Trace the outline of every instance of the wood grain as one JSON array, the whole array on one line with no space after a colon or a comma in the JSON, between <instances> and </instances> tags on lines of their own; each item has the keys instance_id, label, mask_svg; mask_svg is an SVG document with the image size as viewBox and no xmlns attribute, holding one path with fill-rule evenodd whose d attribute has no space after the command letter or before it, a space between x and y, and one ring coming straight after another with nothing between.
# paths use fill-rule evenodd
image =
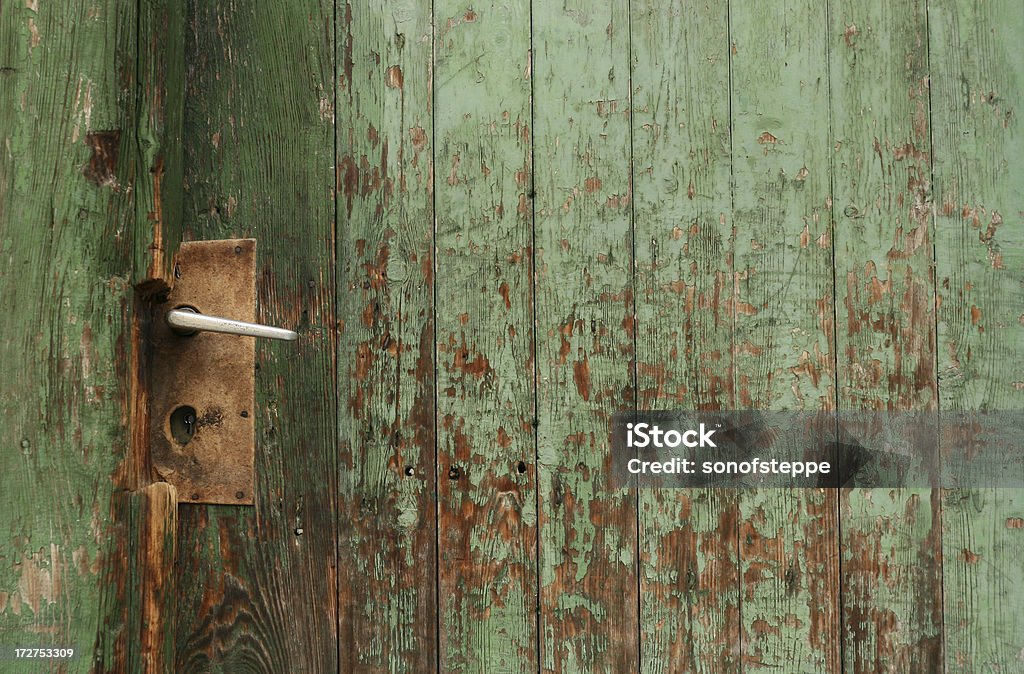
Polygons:
<instances>
[{"instance_id":1,"label":"wood grain","mask_svg":"<svg viewBox=\"0 0 1024 674\"><path fill-rule=\"evenodd\" d=\"M0 467L0 646L73 646L82 654L52 671L353 672L1021 672L1024 495L1007 489L809 491L613 490L608 482L608 415L622 409L1023 410L1024 263L1022 11L1014 0L861 0L778 4L619 0L610 3L435 0L243 3L22 0L0 4ZM168 486L151 485L145 442L147 298L166 288L170 258L182 239L258 238L260 320L299 330L298 345L258 345L256 508L183 506L177 523ZM41 664L1 660L3 671L37 671Z\"/></svg>"},{"instance_id":2,"label":"wood grain","mask_svg":"<svg viewBox=\"0 0 1024 674\"><path fill-rule=\"evenodd\" d=\"M430 105L432 68L432 4L418 0L340 4L337 52L338 108L338 298L341 321L338 380L341 439L339 539L339 658L342 672L427 672L437 666L436 488L434 418L433 126Z\"/></svg>"},{"instance_id":3,"label":"wood grain","mask_svg":"<svg viewBox=\"0 0 1024 674\"><path fill-rule=\"evenodd\" d=\"M732 308L735 233L732 221L732 165L729 108L729 43L728 6L721 3L635 1L631 3L632 114L636 273L636 315L637 406L641 409L732 409L736 408ZM728 490L643 490L639 492L639 555L641 670L647 672L740 672L737 496Z\"/></svg>"},{"instance_id":4,"label":"wood grain","mask_svg":"<svg viewBox=\"0 0 1024 674\"><path fill-rule=\"evenodd\" d=\"M536 314L538 361L538 476L540 512L541 670L551 672L634 672L639 665L636 566L636 494L612 487L609 472L611 414L634 406L633 329L632 181L630 160L629 15L626 1L597 4L586 2L534 5L533 61L536 265Z\"/></svg>"},{"instance_id":5,"label":"wood grain","mask_svg":"<svg viewBox=\"0 0 1024 674\"><path fill-rule=\"evenodd\" d=\"M140 583L138 591L141 605L139 646L141 671L150 673L169 672L174 668L175 612L177 579L175 565L178 519L178 493L171 484L157 482L129 495L138 501L138 524L136 528L140 533L137 559Z\"/></svg>"},{"instance_id":6,"label":"wood grain","mask_svg":"<svg viewBox=\"0 0 1024 674\"><path fill-rule=\"evenodd\" d=\"M829 5L829 29L836 263L837 344L840 410L900 411L936 408L935 337L930 150L926 6L921 0L902 3L838 2ZM841 495L841 557L843 667L850 672L874 672L889 669L930 673L942 669L942 566L939 492L919 489L845 490Z\"/></svg>"},{"instance_id":7,"label":"wood grain","mask_svg":"<svg viewBox=\"0 0 1024 674\"><path fill-rule=\"evenodd\" d=\"M171 262L180 242L182 233L183 154L184 92L186 72L185 53L185 3L172 0L139 0L136 31L138 36L136 76L138 80L133 122L134 132L129 140L135 162L134 193L138 234L134 241L136 283L142 295L155 294L171 283Z\"/></svg>"},{"instance_id":8,"label":"wood grain","mask_svg":"<svg viewBox=\"0 0 1024 674\"><path fill-rule=\"evenodd\" d=\"M114 512L112 497L128 448L126 407L134 228L130 139L132 124L135 5L117 1L7 4L0 5L0 295L3 305L0 315L0 450L0 630L5 672L39 671L40 661L13 660L13 647L74 647L77 657L52 666L66 672L114 671L138 642L117 602L127 579L119 562L131 540Z\"/></svg>"},{"instance_id":9,"label":"wood grain","mask_svg":"<svg viewBox=\"0 0 1024 674\"><path fill-rule=\"evenodd\" d=\"M334 99L333 6L312 1L277 5L189 3L186 18L187 102L184 121L185 202L182 237L189 239L257 238L257 320L294 329L301 335L298 343L258 343L256 386L256 508L183 506L180 513L177 670L222 672L337 671L337 463L336 394L334 122L330 106Z\"/></svg>"},{"instance_id":10,"label":"wood grain","mask_svg":"<svg viewBox=\"0 0 1024 674\"><path fill-rule=\"evenodd\" d=\"M764 3L733 4L730 11L731 69L731 124L733 136L733 220L736 231L732 305L736 398L740 409L818 411L836 408L829 128L829 83L825 5L810 0L780 6ZM835 490L772 488L741 492L739 525L741 650L744 672L839 672L839 601L837 499Z\"/></svg>"},{"instance_id":11,"label":"wood grain","mask_svg":"<svg viewBox=\"0 0 1024 674\"><path fill-rule=\"evenodd\" d=\"M537 669L537 543L534 351L531 276L533 264L533 211L531 187L530 44L529 3L520 0L471 4L456 0L434 2L435 50L434 83L436 275L439 609L441 671L533 672Z\"/></svg>"},{"instance_id":12,"label":"wood grain","mask_svg":"<svg viewBox=\"0 0 1024 674\"><path fill-rule=\"evenodd\" d=\"M1020 115L1024 105L1024 63L1014 46L1024 34L1024 14L1017 3L936 0L929 7L936 228L936 279L939 303L938 326L939 409L996 413L1024 409L1024 367L1022 363L1024 312L1024 202L1024 175L1018 167L1024 152ZM1021 489L948 489L942 497L945 662L946 672L1020 671L1024 649L1024 608L1019 596L1024 583L1024 561L1019 553L1024 540L1024 493Z\"/></svg>"}]
</instances>

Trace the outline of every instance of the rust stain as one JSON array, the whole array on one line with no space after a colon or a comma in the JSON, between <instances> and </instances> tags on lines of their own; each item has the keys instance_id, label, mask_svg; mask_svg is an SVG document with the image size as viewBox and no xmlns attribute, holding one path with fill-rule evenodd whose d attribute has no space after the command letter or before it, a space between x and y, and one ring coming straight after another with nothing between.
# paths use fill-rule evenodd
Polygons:
<instances>
[{"instance_id":1,"label":"rust stain","mask_svg":"<svg viewBox=\"0 0 1024 674\"><path fill-rule=\"evenodd\" d=\"M427 143L427 135L424 129L419 126L414 126L409 129L411 140L413 144L414 150L417 154L425 148Z\"/></svg>"},{"instance_id":2,"label":"rust stain","mask_svg":"<svg viewBox=\"0 0 1024 674\"><path fill-rule=\"evenodd\" d=\"M378 204L378 209L382 209L388 202L394 189L393 181L387 174L389 148L386 138L381 144L381 152L379 164L371 165L368 156L362 155L357 161L355 157L349 156L342 157L336 169L336 189L345 196L348 215L352 213L353 201L356 196L368 196L375 192L380 192L382 198Z\"/></svg>"},{"instance_id":3,"label":"rust stain","mask_svg":"<svg viewBox=\"0 0 1024 674\"><path fill-rule=\"evenodd\" d=\"M454 186L458 184L458 177L457 172L462 159L458 153L452 156L452 166L447 181L450 186Z\"/></svg>"},{"instance_id":4,"label":"rust stain","mask_svg":"<svg viewBox=\"0 0 1024 674\"><path fill-rule=\"evenodd\" d=\"M503 298L506 309L511 309L510 292L509 288L508 283L503 281L499 287L498 291L502 298Z\"/></svg>"},{"instance_id":5,"label":"rust stain","mask_svg":"<svg viewBox=\"0 0 1024 674\"><path fill-rule=\"evenodd\" d=\"M587 193L592 193L598 190L602 187L602 181L598 177L594 176L587 178L584 182L584 188Z\"/></svg>"},{"instance_id":6,"label":"rust stain","mask_svg":"<svg viewBox=\"0 0 1024 674\"><path fill-rule=\"evenodd\" d=\"M968 564L976 564L982 558L977 554L966 548L961 550L961 559Z\"/></svg>"},{"instance_id":7,"label":"rust stain","mask_svg":"<svg viewBox=\"0 0 1024 674\"><path fill-rule=\"evenodd\" d=\"M910 157L916 160L927 161L927 153L917 150L913 143L908 142L903 145L893 148L893 155L895 160L900 161Z\"/></svg>"},{"instance_id":8,"label":"rust stain","mask_svg":"<svg viewBox=\"0 0 1024 674\"><path fill-rule=\"evenodd\" d=\"M397 65L393 65L386 70L385 79L386 86L392 88L403 89L404 83L404 77L401 67Z\"/></svg>"},{"instance_id":9,"label":"rust stain","mask_svg":"<svg viewBox=\"0 0 1024 674\"><path fill-rule=\"evenodd\" d=\"M780 141L778 138L769 132L765 131L757 138L757 142L762 145L769 144L776 144Z\"/></svg>"},{"instance_id":10,"label":"rust stain","mask_svg":"<svg viewBox=\"0 0 1024 674\"><path fill-rule=\"evenodd\" d=\"M358 344L357 348L354 377L358 381L365 381L375 359L369 345L365 342Z\"/></svg>"},{"instance_id":11,"label":"rust stain","mask_svg":"<svg viewBox=\"0 0 1024 674\"><path fill-rule=\"evenodd\" d=\"M590 375L589 360L585 353L582 361L576 361L573 365L573 377L578 392L585 401L589 401L590 397L591 381Z\"/></svg>"},{"instance_id":12,"label":"rust stain","mask_svg":"<svg viewBox=\"0 0 1024 674\"><path fill-rule=\"evenodd\" d=\"M85 142L93 152L89 161L83 169L84 176L91 182L98 186L117 187L116 172L119 154L121 130L109 130L107 131L97 131L85 134Z\"/></svg>"},{"instance_id":13,"label":"rust stain","mask_svg":"<svg viewBox=\"0 0 1024 674\"><path fill-rule=\"evenodd\" d=\"M455 351L455 357L453 363L455 368L466 374L470 374L478 378L483 378L491 374L493 371L486 356L480 353L471 354L471 350L467 347L464 335L461 344Z\"/></svg>"},{"instance_id":14,"label":"rust stain","mask_svg":"<svg viewBox=\"0 0 1024 674\"><path fill-rule=\"evenodd\" d=\"M1018 517L1012 517L1006 519L1006 528L1011 529L1024 529L1024 518Z\"/></svg>"},{"instance_id":15,"label":"rust stain","mask_svg":"<svg viewBox=\"0 0 1024 674\"><path fill-rule=\"evenodd\" d=\"M376 289L383 289L387 284L387 270L390 252L390 248L388 244L382 243L378 249L376 257L373 261L368 261L362 265L366 272L369 288Z\"/></svg>"},{"instance_id":16,"label":"rust stain","mask_svg":"<svg viewBox=\"0 0 1024 674\"><path fill-rule=\"evenodd\" d=\"M519 200L517 208L519 215L524 217L528 217L531 213L527 196L521 193L519 196Z\"/></svg>"},{"instance_id":17,"label":"rust stain","mask_svg":"<svg viewBox=\"0 0 1024 674\"><path fill-rule=\"evenodd\" d=\"M855 45L855 38L860 34L858 28L855 23L847 26L844 32L844 40L848 48L853 48Z\"/></svg>"}]
</instances>

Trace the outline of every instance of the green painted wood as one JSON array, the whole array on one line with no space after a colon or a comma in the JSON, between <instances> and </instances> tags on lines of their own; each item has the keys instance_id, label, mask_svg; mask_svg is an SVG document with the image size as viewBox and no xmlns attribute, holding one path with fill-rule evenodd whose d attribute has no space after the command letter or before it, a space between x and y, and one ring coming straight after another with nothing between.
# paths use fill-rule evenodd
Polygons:
<instances>
[{"instance_id":1,"label":"green painted wood","mask_svg":"<svg viewBox=\"0 0 1024 674\"><path fill-rule=\"evenodd\" d=\"M835 380L829 124L829 83L825 4L811 0L778 6L770 3L739 3L730 8L731 70L731 120L733 148L735 267L729 299L733 316L736 401L741 409L817 411L835 409ZM776 488L741 492L739 524L741 651L744 672L835 672L840 670L837 496L834 490Z\"/></svg>"},{"instance_id":2,"label":"green painted wood","mask_svg":"<svg viewBox=\"0 0 1024 674\"><path fill-rule=\"evenodd\" d=\"M916 0L904 3L836 2L829 5L829 26L836 268L837 348L840 410L933 410L936 400L935 339L928 85L927 20L924 2ZM873 672L886 667L907 671L940 671L942 664L940 505L938 490L844 490L840 499L843 668L852 672Z\"/></svg>"},{"instance_id":3,"label":"green painted wood","mask_svg":"<svg viewBox=\"0 0 1024 674\"><path fill-rule=\"evenodd\" d=\"M1019 115L1024 69L1014 48L1024 33L1024 16L1011 0L856 1L780 6L635 0L604 5L512 2L293 3L281 6L66 1L55 7L32 1L0 5L0 288L7 311L0 313L0 468L8 477L0 506L0 645L75 645L87 653L66 671L138 671L173 658L180 671L632 671L658 672L815 671L1019 671L1024 619L1019 604L1024 497L1010 490L803 492L643 491L634 498L606 482L607 414L629 408L1021 409L1024 375L1018 365L1024 297ZM147 482L143 448L131 433L143 417L145 360L133 346L146 327L131 287L157 291L178 240L243 235L260 239L260 318L300 329L299 345L260 345L257 507L182 508L176 614L161 613L168 591L144 594L172 551L139 493L116 493Z\"/></svg>"},{"instance_id":4,"label":"green painted wood","mask_svg":"<svg viewBox=\"0 0 1024 674\"><path fill-rule=\"evenodd\" d=\"M249 236L257 239L258 320L298 330L299 342L257 344L256 406L256 507L183 506L180 513L177 671L226 672L337 671L336 627L337 453L335 278L334 274L335 214L334 128L331 107L334 100L333 6L312 1L274 5L189 3L186 16L186 105L184 121L185 202L182 237L193 240Z\"/></svg>"},{"instance_id":5,"label":"green painted wood","mask_svg":"<svg viewBox=\"0 0 1024 674\"><path fill-rule=\"evenodd\" d=\"M0 328L0 471L5 477L0 496L0 638L5 673L49 670L50 663L13 659L12 647L74 647L77 657L54 667L68 672L122 671L129 652L137 653L138 639L118 598L127 579L118 563L128 544L125 520L117 520L111 501L128 450L126 409L129 315L131 304L133 224L131 128L134 102L135 6L122 2L16 3L0 5L0 295L3 299Z\"/></svg>"},{"instance_id":6,"label":"green painted wood","mask_svg":"<svg viewBox=\"0 0 1024 674\"><path fill-rule=\"evenodd\" d=\"M432 63L432 4L418 0L389 2L353 3L340 7L336 60L339 86L337 112L339 314L342 320L338 367L341 423L339 546L339 651L342 671L427 672L437 666L436 539L436 489L434 419L433 197L433 130L430 106Z\"/></svg>"},{"instance_id":7,"label":"green painted wood","mask_svg":"<svg viewBox=\"0 0 1024 674\"><path fill-rule=\"evenodd\" d=\"M735 409L733 319L728 298L732 292L734 236L732 218L728 5L721 3L637 1L631 2L632 114L636 273L636 316L637 404L640 409ZM724 490L643 490L639 494L639 541L641 670L645 672L740 672L737 494Z\"/></svg>"},{"instance_id":8,"label":"green painted wood","mask_svg":"<svg viewBox=\"0 0 1024 674\"><path fill-rule=\"evenodd\" d=\"M940 410L987 411L1024 409L1024 337L1024 230L1020 227L1024 212L1024 174L1018 166L1024 151L1020 114L1024 106L1024 64L1016 47L1024 33L1024 13L1018 3L934 0L929 7L936 228L936 280L939 299L938 350ZM1024 492L1006 489L956 489L943 494L943 526L945 667L949 673L1020 671L1024 666L1024 608L1019 596L1024 583Z\"/></svg>"},{"instance_id":9,"label":"green painted wood","mask_svg":"<svg viewBox=\"0 0 1024 674\"><path fill-rule=\"evenodd\" d=\"M136 73L138 80L132 145L136 162L134 187L137 235L134 246L136 279L141 294L156 292L171 282L170 265L181 239L183 176L183 130L185 99L185 3L169 0L145 0L139 2L137 31L139 38Z\"/></svg>"},{"instance_id":10,"label":"green painted wood","mask_svg":"<svg viewBox=\"0 0 1024 674\"><path fill-rule=\"evenodd\" d=\"M547 672L629 672L638 668L638 589L636 579L636 494L609 485L610 419L612 413L632 407L634 398L632 254L629 89L629 15L626 1L598 4L583 1L560 4L539 3L534 6L533 61L536 265L536 310L538 389L538 476L540 511L541 670ZM531 178L524 167L524 184Z\"/></svg>"},{"instance_id":11,"label":"green painted wood","mask_svg":"<svg viewBox=\"0 0 1024 674\"><path fill-rule=\"evenodd\" d=\"M442 671L537 671L537 550L535 402L531 276L533 264L533 210L531 189L530 26L529 3L520 0L471 4L455 0L434 2L435 52L433 105L434 123L436 262L438 509L439 664Z\"/></svg>"}]
</instances>

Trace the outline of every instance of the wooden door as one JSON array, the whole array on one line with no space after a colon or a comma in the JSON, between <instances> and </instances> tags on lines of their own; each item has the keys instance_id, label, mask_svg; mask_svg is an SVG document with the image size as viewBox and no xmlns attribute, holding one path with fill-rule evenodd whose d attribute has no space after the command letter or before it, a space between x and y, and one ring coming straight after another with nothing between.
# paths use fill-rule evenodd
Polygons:
<instances>
[{"instance_id":1,"label":"wooden door","mask_svg":"<svg viewBox=\"0 0 1024 674\"><path fill-rule=\"evenodd\" d=\"M1024 409L1023 60L1024 14L1016 0L799 1L794 3L633 1L295 0L277 3L146 0L0 0L0 671L353 672L1022 672L1024 497L1015 490L619 490L608 483L608 423L612 412L636 409ZM297 345L258 344L255 507L179 505L147 466L147 300L170 283L169 261L182 240L257 238L259 319L299 331ZM74 648L70 659L16 657L15 648Z\"/></svg>"}]
</instances>

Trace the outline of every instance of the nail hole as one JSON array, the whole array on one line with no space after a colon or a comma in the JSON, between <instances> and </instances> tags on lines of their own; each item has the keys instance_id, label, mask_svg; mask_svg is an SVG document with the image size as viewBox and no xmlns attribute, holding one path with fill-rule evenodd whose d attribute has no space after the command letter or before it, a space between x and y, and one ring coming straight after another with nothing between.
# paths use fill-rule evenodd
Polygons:
<instances>
[{"instance_id":1,"label":"nail hole","mask_svg":"<svg viewBox=\"0 0 1024 674\"><path fill-rule=\"evenodd\" d=\"M171 413L169 421L170 430L172 437L179 445L184 446L191 440L195 432L196 422L196 411L194 407L185 405L177 408Z\"/></svg>"},{"instance_id":2,"label":"nail hole","mask_svg":"<svg viewBox=\"0 0 1024 674\"><path fill-rule=\"evenodd\" d=\"M236 246L234 249L235 254L239 254L242 252L242 248L240 246Z\"/></svg>"},{"instance_id":3,"label":"nail hole","mask_svg":"<svg viewBox=\"0 0 1024 674\"><path fill-rule=\"evenodd\" d=\"M242 491L237 491L235 495L237 499L244 499L246 494Z\"/></svg>"},{"instance_id":4,"label":"nail hole","mask_svg":"<svg viewBox=\"0 0 1024 674\"><path fill-rule=\"evenodd\" d=\"M527 466L524 461L519 461L517 465L517 470L519 474L525 474L527 471Z\"/></svg>"},{"instance_id":5,"label":"nail hole","mask_svg":"<svg viewBox=\"0 0 1024 674\"><path fill-rule=\"evenodd\" d=\"M249 416L249 412L244 410L240 412L240 416L243 418L248 418Z\"/></svg>"},{"instance_id":6,"label":"nail hole","mask_svg":"<svg viewBox=\"0 0 1024 674\"><path fill-rule=\"evenodd\" d=\"M448 477L453 480L458 480L461 474L460 469L456 466L452 466L448 472Z\"/></svg>"},{"instance_id":7,"label":"nail hole","mask_svg":"<svg viewBox=\"0 0 1024 674\"><path fill-rule=\"evenodd\" d=\"M195 501L195 500L199 500L200 496L200 494L198 493L194 493L191 495L191 499Z\"/></svg>"},{"instance_id":8,"label":"nail hole","mask_svg":"<svg viewBox=\"0 0 1024 674\"><path fill-rule=\"evenodd\" d=\"M412 466L406 466L404 470L404 474L409 477L410 477L414 476L415 472L414 467Z\"/></svg>"}]
</instances>

